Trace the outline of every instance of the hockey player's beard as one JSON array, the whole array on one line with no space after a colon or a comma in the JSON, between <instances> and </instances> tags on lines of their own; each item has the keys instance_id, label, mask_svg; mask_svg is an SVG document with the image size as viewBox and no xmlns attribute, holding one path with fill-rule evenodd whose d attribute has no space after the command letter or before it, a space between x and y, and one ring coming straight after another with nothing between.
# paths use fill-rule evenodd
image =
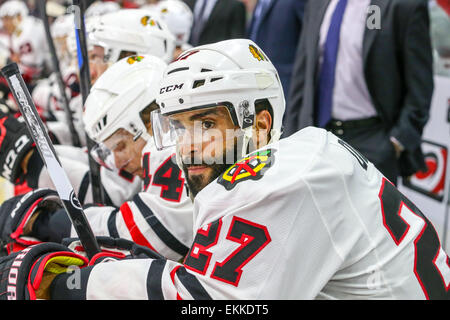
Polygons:
<instances>
[{"instance_id":1,"label":"hockey player's beard","mask_svg":"<svg viewBox=\"0 0 450 320\"><path fill-rule=\"evenodd\" d=\"M231 159L230 154L224 151L224 154L221 163L215 163L211 164L212 161L200 160L194 157L190 157L189 162L183 159L182 163L182 167L184 174L186 178L189 189L189 194L192 200L196 197L198 193L227 170L229 166L234 164L237 160L238 152L238 147L235 143L233 150L227 151L232 153L232 157ZM194 168L197 167L205 167L211 169L208 174L201 174L189 175L189 168ZM184 164L187 162L188 164Z\"/></svg>"}]
</instances>

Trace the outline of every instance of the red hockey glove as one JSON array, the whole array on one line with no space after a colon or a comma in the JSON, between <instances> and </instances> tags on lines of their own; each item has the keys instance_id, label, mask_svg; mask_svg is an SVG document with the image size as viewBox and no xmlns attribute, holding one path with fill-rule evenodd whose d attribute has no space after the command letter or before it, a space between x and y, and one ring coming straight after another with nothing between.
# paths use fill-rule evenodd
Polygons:
<instances>
[{"instance_id":1,"label":"red hockey glove","mask_svg":"<svg viewBox=\"0 0 450 320\"><path fill-rule=\"evenodd\" d=\"M42 243L28 247L22 251L14 253L0 259L0 300L32 300L45 298L49 298L47 289L56 275L63 273L68 272L69 268L82 268L87 266L88 262L86 258L71 251L66 247L62 245L54 243Z\"/></svg>"},{"instance_id":2,"label":"red hockey glove","mask_svg":"<svg viewBox=\"0 0 450 320\"><path fill-rule=\"evenodd\" d=\"M158 259L163 259L165 258L147 247L139 245L129 240L119 238L115 239L110 237L100 236L96 238L98 243L102 251L94 256L89 262L89 265L92 265L109 260L136 259L143 259L147 258ZM63 239L62 243L75 252L80 255L86 256L84 249L77 238L67 238Z\"/></svg>"},{"instance_id":3,"label":"red hockey glove","mask_svg":"<svg viewBox=\"0 0 450 320\"><path fill-rule=\"evenodd\" d=\"M27 228L31 231L28 225L36 214L51 214L62 207L60 200L56 191L49 189L36 189L24 195L14 197L4 202L0 208L0 234L1 250L6 250L8 254L22 249L30 245L37 244L43 240L34 238L29 234L25 234Z\"/></svg>"},{"instance_id":4,"label":"red hockey glove","mask_svg":"<svg viewBox=\"0 0 450 320\"><path fill-rule=\"evenodd\" d=\"M14 184L19 177L22 171L21 166L22 161L31 149L34 142L29 133L25 123L20 121L10 114L6 113L0 111L0 175Z\"/></svg>"}]
</instances>

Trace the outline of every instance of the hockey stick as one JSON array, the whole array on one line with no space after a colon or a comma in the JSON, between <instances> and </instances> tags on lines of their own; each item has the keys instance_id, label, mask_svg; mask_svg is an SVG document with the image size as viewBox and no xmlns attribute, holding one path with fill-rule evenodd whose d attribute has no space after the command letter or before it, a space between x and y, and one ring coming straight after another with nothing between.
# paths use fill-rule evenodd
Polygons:
<instances>
[{"instance_id":1,"label":"hockey stick","mask_svg":"<svg viewBox=\"0 0 450 320\"><path fill-rule=\"evenodd\" d=\"M69 101L65 91L65 87L60 68L59 61L51 34L49 25L48 18L46 11L46 0L38 0L37 4L39 13L43 22L46 36L53 64L57 82L62 99L63 107L65 111L67 125L68 125L72 140L73 145L77 147L81 147L80 139L74 125L72 114L69 105Z\"/></svg>"},{"instance_id":2,"label":"hockey stick","mask_svg":"<svg viewBox=\"0 0 450 320\"><path fill-rule=\"evenodd\" d=\"M65 209L89 258L91 258L97 253L101 251L94 235L72 186L59 160L41 119L38 114L30 94L21 75L18 67L16 63L10 63L1 70L3 75L7 81L27 125L28 129L47 168L50 177L53 182Z\"/></svg>"},{"instance_id":3,"label":"hockey stick","mask_svg":"<svg viewBox=\"0 0 450 320\"><path fill-rule=\"evenodd\" d=\"M79 26L75 22L75 27L77 46L77 52L80 77L80 84L83 106L89 94L91 85L87 46L85 25L84 20L84 14L85 10L83 1L79 0L73 0L73 6L79 9L74 13L80 17L75 17L75 19L79 18ZM105 204L105 199L101 183L100 168L99 164L92 158L91 153L92 148L95 146L95 142L91 140L87 134L86 135L90 173L90 179L92 187L92 193L94 202L101 204Z\"/></svg>"}]
</instances>

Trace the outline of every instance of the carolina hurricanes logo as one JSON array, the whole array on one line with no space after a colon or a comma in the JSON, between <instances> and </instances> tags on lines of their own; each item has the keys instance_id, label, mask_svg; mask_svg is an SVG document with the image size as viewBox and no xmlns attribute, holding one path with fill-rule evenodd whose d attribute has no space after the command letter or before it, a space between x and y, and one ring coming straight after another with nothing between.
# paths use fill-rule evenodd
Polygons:
<instances>
[{"instance_id":1,"label":"carolina hurricanes logo","mask_svg":"<svg viewBox=\"0 0 450 320\"><path fill-rule=\"evenodd\" d=\"M258 60L259 61L265 61L267 60L263 53L256 47L253 45L249 45L249 49L254 58Z\"/></svg>"},{"instance_id":2,"label":"carolina hurricanes logo","mask_svg":"<svg viewBox=\"0 0 450 320\"><path fill-rule=\"evenodd\" d=\"M140 62L145 58L142 56L131 56L127 59L127 63L131 65L135 63L136 62Z\"/></svg>"},{"instance_id":3,"label":"carolina hurricanes logo","mask_svg":"<svg viewBox=\"0 0 450 320\"><path fill-rule=\"evenodd\" d=\"M274 155L276 151L275 149L269 149L257 152L256 152L249 155L243 159L237 162L223 173L223 175L218 178L217 182L222 185L228 190L232 189L239 183L250 179L253 180L258 180L262 178L264 174L273 164L275 160L275 156Z\"/></svg>"},{"instance_id":4,"label":"carolina hurricanes logo","mask_svg":"<svg viewBox=\"0 0 450 320\"><path fill-rule=\"evenodd\" d=\"M444 194L448 155L448 151L446 147L427 141L423 141L422 145L425 155L425 162L427 166L427 170L417 172L409 181L405 181L404 185L423 194L435 199L439 201L443 201Z\"/></svg>"}]
</instances>

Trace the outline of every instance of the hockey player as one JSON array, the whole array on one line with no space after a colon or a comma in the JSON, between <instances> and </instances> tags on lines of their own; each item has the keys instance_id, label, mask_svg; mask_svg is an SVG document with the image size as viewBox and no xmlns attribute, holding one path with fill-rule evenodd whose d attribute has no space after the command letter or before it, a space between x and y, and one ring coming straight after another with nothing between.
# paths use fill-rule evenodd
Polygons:
<instances>
[{"instance_id":1,"label":"hockey player","mask_svg":"<svg viewBox=\"0 0 450 320\"><path fill-rule=\"evenodd\" d=\"M364 299L447 299L450 277L449 260L432 225L413 203L405 197L368 161L348 144L322 129L307 128L277 143L284 109L283 91L276 70L263 52L250 40L231 40L190 49L167 68L159 90L160 118L169 122L153 122L154 131L161 129L159 146L171 145L169 132L176 135L178 160L186 172L189 185L196 186L194 209L194 226L197 231L193 244L183 264L163 259L137 259L87 265L86 260L65 249L40 245L30 247L26 252L0 260L2 273L22 275L5 281L0 290L7 297L47 297L63 299ZM59 265L66 265L64 257L70 256L82 267L80 271L82 290L72 290L67 287L68 274L51 273L46 262L50 258L61 257ZM216 155L212 150L230 151L239 155L246 149L263 145L269 135L272 142L250 153L220 173L217 165L205 160ZM229 130L230 140L217 134ZM33 286L26 286L30 273Z\"/></svg>"},{"instance_id":2,"label":"hockey player","mask_svg":"<svg viewBox=\"0 0 450 320\"><path fill-rule=\"evenodd\" d=\"M9 37L9 41L8 45L10 52L9 59L17 63L23 75L25 81L32 86L35 80L43 75L43 73L49 64L49 56L48 49L45 37L44 28L40 20L28 14L28 9L25 2L17 0L8 0L0 6L0 16L2 20L3 27Z\"/></svg>"},{"instance_id":3,"label":"hockey player","mask_svg":"<svg viewBox=\"0 0 450 320\"><path fill-rule=\"evenodd\" d=\"M141 190L132 195L131 199L117 206L91 206L85 211L95 235L128 239L152 249L168 258L178 260L184 257L192 241L192 203L187 195L182 172L176 163L174 150L157 151L151 138L150 111L157 108L155 101L159 87L159 83L166 65L161 59L151 56L132 56L121 60L109 68L98 80L92 88L85 105L84 120L87 133L99 145L93 151L100 163L126 178L132 180L137 176L143 182ZM77 236L64 210L57 211L54 209L41 215L36 211L14 215L15 222L8 222L9 218L3 217L3 221L0 225L4 242L24 244L30 243L31 237L36 241L45 241L60 242L64 237ZM53 191L40 189L23 198L35 201L48 197ZM109 188L124 193L124 183ZM8 201L15 204L20 198L16 198ZM79 170L77 165L72 170ZM4 226L11 224L10 228Z\"/></svg>"}]
</instances>

